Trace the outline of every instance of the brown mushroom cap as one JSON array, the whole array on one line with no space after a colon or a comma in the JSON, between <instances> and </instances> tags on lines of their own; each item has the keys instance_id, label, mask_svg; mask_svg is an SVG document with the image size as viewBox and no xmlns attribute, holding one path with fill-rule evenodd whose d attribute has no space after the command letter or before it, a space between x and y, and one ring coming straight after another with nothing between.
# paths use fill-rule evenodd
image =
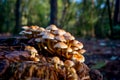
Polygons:
<instances>
[{"instance_id":1,"label":"brown mushroom cap","mask_svg":"<svg viewBox=\"0 0 120 80\"><path fill-rule=\"evenodd\" d=\"M36 53L38 53L36 49L34 47L30 46L25 46L25 50Z\"/></svg>"},{"instance_id":2,"label":"brown mushroom cap","mask_svg":"<svg viewBox=\"0 0 120 80\"><path fill-rule=\"evenodd\" d=\"M53 32L53 34L58 35L64 35L66 32L64 30L60 29L56 30Z\"/></svg>"},{"instance_id":3,"label":"brown mushroom cap","mask_svg":"<svg viewBox=\"0 0 120 80\"><path fill-rule=\"evenodd\" d=\"M56 27L57 26L53 24L49 26L45 29L48 30L58 30L58 28Z\"/></svg>"},{"instance_id":4,"label":"brown mushroom cap","mask_svg":"<svg viewBox=\"0 0 120 80\"><path fill-rule=\"evenodd\" d=\"M48 32L41 37L44 39L54 39L54 35L50 33L49 34Z\"/></svg>"},{"instance_id":5,"label":"brown mushroom cap","mask_svg":"<svg viewBox=\"0 0 120 80\"><path fill-rule=\"evenodd\" d=\"M73 61L69 60L65 60L64 65L67 67L71 67L75 65L75 63Z\"/></svg>"},{"instance_id":6,"label":"brown mushroom cap","mask_svg":"<svg viewBox=\"0 0 120 80\"><path fill-rule=\"evenodd\" d=\"M65 36L59 35L54 38L58 41L66 42L66 39L63 37Z\"/></svg>"},{"instance_id":7,"label":"brown mushroom cap","mask_svg":"<svg viewBox=\"0 0 120 80\"><path fill-rule=\"evenodd\" d=\"M30 30L33 31L37 31L35 30L39 29L39 26L30 26Z\"/></svg>"},{"instance_id":8,"label":"brown mushroom cap","mask_svg":"<svg viewBox=\"0 0 120 80\"><path fill-rule=\"evenodd\" d=\"M36 31L36 32L40 32L45 31L45 29L41 27L39 27Z\"/></svg>"},{"instance_id":9,"label":"brown mushroom cap","mask_svg":"<svg viewBox=\"0 0 120 80\"><path fill-rule=\"evenodd\" d=\"M56 56L52 58L52 61L57 64L60 64L60 60L59 57Z\"/></svg>"},{"instance_id":10,"label":"brown mushroom cap","mask_svg":"<svg viewBox=\"0 0 120 80\"><path fill-rule=\"evenodd\" d=\"M59 42L55 44L54 47L55 48L59 48L64 49L68 47L65 43L61 42Z\"/></svg>"},{"instance_id":11,"label":"brown mushroom cap","mask_svg":"<svg viewBox=\"0 0 120 80\"><path fill-rule=\"evenodd\" d=\"M75 37L71 35L72 36L65 36L65 39L68 40L74 40L75 38Z\"/></svg>"},{"instance_id":12,"label":"brown mushroom cap","mask_svg":"<svg viewBox=\"0 0 120 80\"><path fill-rule=\"evenodd\" d=\"M67 48L67 52L72 52L73 51L72 48Z\"/></svg>"},{"instance_id":13,"label":"brown mushroom cap","mask_svg":"<svg viewBox=\"0 0 120 80\"><path fill-rule=\"evenodd\" d=\"M22 26L22 29L27 30L29 30L31 28L27 26Z\"/></svg>"},{"instance_id":14,"label":"brown mushroom cap","mask_svg":"<svg viewBox=\"0 0 120 80\"><path fill-rule=\"evenodd\" d=\"M67 32L62 36L70 36L72 35L68 32Z\"/></svg>"},{"instance_id":15,"label":"brown mushroom cap","mask_svg":"<svg viewBox=\"0 0 120 80\"><path fill-rule=\"evenodd\" d=\"M79 54L75 54L72 56L72 60L79 62L81 62L81 63L85 61L85 59L83 55Z\"/></svg>"},{"instance_id":16,"label":"brown mushroom cap","mask_svg":"<svg viewBox=\"0 0 120 80\"><path fill-rule=\"evenodd\" d=\"M76 51L81 54L82 54L86 52L86 50L84 49L80 49Z\"/></svg>"},{"instance_id":17,"label":"brown mushroom cap","mask_svg":"<svg viewBox=\"0 0 120 80\"><path fill-rule=\"evenodd\" d=\"M72 46L78 47L76 48L82 49L83 48L83 44L80 42L76 40L73 40L72 44L71 42Z\"/></svg>"}]
</instances>

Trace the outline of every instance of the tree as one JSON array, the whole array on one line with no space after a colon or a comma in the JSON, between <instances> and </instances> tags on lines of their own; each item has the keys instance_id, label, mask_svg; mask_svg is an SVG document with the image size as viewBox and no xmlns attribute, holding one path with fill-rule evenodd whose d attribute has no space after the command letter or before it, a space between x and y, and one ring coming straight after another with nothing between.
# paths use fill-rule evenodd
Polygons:
<instances>
[{"instance_id":1,"label":"tree","mask_svg":"<svg viewBox=\"0 0 120 80\"><path fill-rule=\"evenodd\" d=\"M119 24L120 26L120 1L118 0L116 0L114 13L114 24L115 26Z\"/></svg>"},{"instance_id":2,"label":"tree","mask_svg":"<svg viewBox=\"0 0 120 80\"><path fill-rule=\"evenodd\" d=\"M15 6L16 6L15 10L15 14L16 18L15 16L16 23L15 26L14 30L15 28L14 33L18 33L18 32L20 28L21 22L21 18L20 20L21 16L21 13L20 8L21 0L16 0L16 2Z\"/></svg>"},{"instance_id":3,"label":"tree","mask_svg":"<svg viewBox=\"0 0 120 80\"><path fill-rule=\"evenodd\" d=\"M57 25L57 0L50 0L50 11L51 9L50 14L50 24L53 24Z\"/></svg>"}]
</instances>

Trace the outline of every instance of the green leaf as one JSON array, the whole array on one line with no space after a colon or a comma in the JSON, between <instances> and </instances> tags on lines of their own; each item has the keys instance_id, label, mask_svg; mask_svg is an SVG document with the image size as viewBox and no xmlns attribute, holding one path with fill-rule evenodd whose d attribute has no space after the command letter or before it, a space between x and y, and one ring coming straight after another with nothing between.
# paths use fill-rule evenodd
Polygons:
<instances>
[{"instance_id":1,"label":"green leaf","mask_svg":"<svg viewBox=\"0 0 120 80\"><path fill-rule=\"evenodd\" d=\"M98 63L90 68L92 69L99 69L106 65L106 62L104 61L99 61L101 62L96 62Z\"/></svg>"}]
</instances>

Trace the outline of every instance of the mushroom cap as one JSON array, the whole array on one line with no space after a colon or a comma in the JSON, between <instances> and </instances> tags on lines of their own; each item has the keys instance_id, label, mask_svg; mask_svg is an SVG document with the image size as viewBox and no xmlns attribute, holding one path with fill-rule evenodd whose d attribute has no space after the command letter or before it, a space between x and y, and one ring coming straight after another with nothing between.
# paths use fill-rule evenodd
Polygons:
<instances>
[{"instance_id":1,"label":"mushroom cap","mask_svg":"<svg viewBox=\"0 0 120 80\"><path fill-rule=\"evenodd\" d=\"M81 54L82 54L86 52L86 50L84 49L80 49L76 51Z\"/></svg>"},{"instance_id":2,"label":"mushroom cap","mask_svg":"<svg viewBox=\"0 0 120 80\"><path fill-rule=\"evenodd\" d=\"M85 61L85 59L83 55L79 54L75 54L72 56L72 60L76 61L81 62L81 63Z\"/></svg>"},{"instance_id":3,"label":"mushroom cap","mask_svg":"<svg viewBox=\"0 0 120 80\"><path fill-rule=\"evenodd\" d=\"M67 48L67 52L72 52L73 51L72 48Z\"/></svg>"},{"instance_id":4,"label":"mushroom cap","mask_svg":"<svg viewBox=\"0 0 120 80\"><path fill-rule=\"evenodd\" d=\"M29 30L31 28L27 26L22 26L22 29L27 30Z\"/></svg>"},{"instance_id":5,"label":"mushroom cap","mask_svg":"<svg viewBox=\"0 0 120 80\"><path fill-rule=\"evenodd\" d=\"M65 60L64 65L67 67L71 67L75 65L75 63L73 61L69 60Z\"/></svg>"},{"instance_id":6,"label":"mushroom cap","mask_svg":"<svg viewBox=\"0 0 120 80\"><path fill-rule=\"evenodd\" d=\"M79 48L75 46L72 46L71 48L76 51L77 50L79 50Z\"/></svg>"},{"instance_id":7,"label":"mushroom cap","mask_svg":"<svg viewBox=\"0 0 120 80\"><path fill-rule=\"evenodd\" d=\"M52 58L52 61L57 64L60 64L60 60L59 57L56 56Z\"/></svg>"},{"instance_id":8,"label":"mushroom cap","mask_svg":"<svg viewBox=\"0 0 120 80\"><path fill-rule=\"evenodd\" d=\"M40 32L45 31L45 29L41 27L39 27L36 31L36 32Z\"/></svg>"},{"instance_id":9,"label":"mushroom cap","mask_svg":"<svg viewBox=\"0 0 120 80\"><path fill-rule=\"evenodd\" d=\"M69 40L74 40L75 38L75 37L71 35L70 37L69 35L64 37L66 38L64 39Z\"/></svg>"},{"instance_id":10,"label":"mushroom cap","mask_svg":"<svg viewBox=\"0 0 120 80\"><path fill-rule=\"evenodd\" d=\"M64 30L60 29L56 30L53 32L53 34L58 35L64 35L66 32Z\"/></svg>"},{"instance_id":11,"label":"mushroom cap","mask_svg":"<svg viewBox=\"0 0 120 80\"><path fill-rule=\"evenodd\" d=\"M54 38L58 41L66 42L66 39L63 37L65 36L59 35Z\"/></svg>"},{"instance_id":12,"label":"mushroom cap","mask_svg":"<svg viewBox=\"0 0 120 80\"><path fill-rule=\"evenodd\" d=\"M54 35L50 33L49 34L48 32L41 37L44 39L54 39Z\"/></svg>"},{"instance_id":13,"label":"mushroom cap","mask_svg":"<svg viewBox=\"0 0 120 80\"><path fill-rule=\"evenodd\" d=\"M57 25L52 24L45 29L47 30L57 30L59 29L55 26Z\"/></svg>"},{"instance_id":14,"label":"mushroom cap","mask_svg":"<svg viewBox=\"0 0 120 80\"><path fill-rule=\"evenodd\" d=\"M54 47L55 48L59 48L64 49L68 47L65 43L61 42L59 42L55 44Z\"/></svg>"},{"instance_id":15,"label":"mushroom cap","mask_svg":"<svg viewBox=\"0 0 120 80\"><path fill-rule=\"evenodd\" d=\"M68 32L67 32L63 35L66 36L70 36L72 35Z\"/></svg>"},{"instance_id":16,"label":"mushroom cap","mask_svg":"<svg viewBox=\"0 0 120 80\"><path fill-rule=\"evenodd\" d=\"M76 51L71 52L74 54L78 54L78 52Z\"/></svg>"},{"instance_id":17,"label":"mushroom cap","mask_svg":"<svg viewBox=\"0 0 120 80\"><path fill-rule=\"evenodd\" d=\"M35 41L38 42L43 42L45 41L41 38L36 38Z\"/></svg>"},{"instance_id":18,"label":"mushroom cap","mask_svg":"<svg viewBox=\"0 0 120 80\"><path fill-rule=\"evenodd\" d=\"M40 28L38 27L40 26L30 26L30 30L35 31Z\"/></svg>"},{"instance_id":19,"label":"mushroom cap","mask_svg":"<svg viewBox=\"0 0 120 80\"><path fill-rule=\"evenodd\" d=\"M33 52L31 53L36 53L37 55L38 52L34 47L30 46L25 46L25 50L28 51Z\"/></svg>"},{"instance_id":20,"label":"mushroom cap","mask_svg":"<svg viewBox=\"0 0 120 80\"><path fill-rule=\"evenodd\" d=\"M47 34L51 32L48 30L44 30L46 31L42 31L39 35L38 33L38 36L42 36Z\"/></svg>"},{"instance_id":21,"label":"mushroom cap","mask_svg":"<svg viewBox=\"0 0 120 80\"><path fill-rule=\"evenodd\" d=\"M72 44L78 44L80 42L78 40L74 40L73 39Z\"/></svg>"},{"instance_id":22,"label":"mushroom cap","mask_svg":"<svg viewBox=\"0 0 120 80\"><path fill-rule=\"evenodd\" d=\"M76 48L82 49L83 48L83 44L80 42L75 40L74 39L72 43L71 43L73 47L78 47Z\"/></svg>"},{"instance_id":23,"label":"mushroom cap","mask_svg":"<svg viewBox=\"0 0 120 80\"><path fill-rule=\"evenodd\" d=\"M22 35L26 34L30 34L31 36L32 32L30 31L22 31L18 34Z\"/></svg>"},{"instance_id":24,"label":"mushroom cap","mask_svg":"<svg viewBox=\"0 0 120 80\"><path fill-rule=\"evenodd\" d=\"M76 47L78 47L80 49L84 48L83 47L83 45L80 41L77 45L76 43Z\"/></svg>"}]
</instances>

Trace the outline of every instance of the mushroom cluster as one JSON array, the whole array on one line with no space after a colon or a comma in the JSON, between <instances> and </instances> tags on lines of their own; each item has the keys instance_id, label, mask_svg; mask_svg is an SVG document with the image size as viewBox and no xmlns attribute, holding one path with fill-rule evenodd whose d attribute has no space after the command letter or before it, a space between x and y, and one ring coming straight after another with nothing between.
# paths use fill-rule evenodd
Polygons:
<instances>
[{"instance_id":1,"label":"mushroom cluster","mask_svg":"<svg viewBox=\"0 0 120 80\"><path fill-rule=\"evenodd\" d=\"M72 60L76 62L84 62L85 60L84 56L82 54L86 51L83 48L83 44L77 40L75 40L75 37L68 32L67 32L64 30L59 28L52 24L45 28L37 26L24 26L22 27L23 31L20 32L20 34L25 36L26 37L30 39L34 39L34 40L37 44L40 50L44 50L43 49L45 50L52 55L54 55L68 59Z\"/></svg>"}]
</instances>

